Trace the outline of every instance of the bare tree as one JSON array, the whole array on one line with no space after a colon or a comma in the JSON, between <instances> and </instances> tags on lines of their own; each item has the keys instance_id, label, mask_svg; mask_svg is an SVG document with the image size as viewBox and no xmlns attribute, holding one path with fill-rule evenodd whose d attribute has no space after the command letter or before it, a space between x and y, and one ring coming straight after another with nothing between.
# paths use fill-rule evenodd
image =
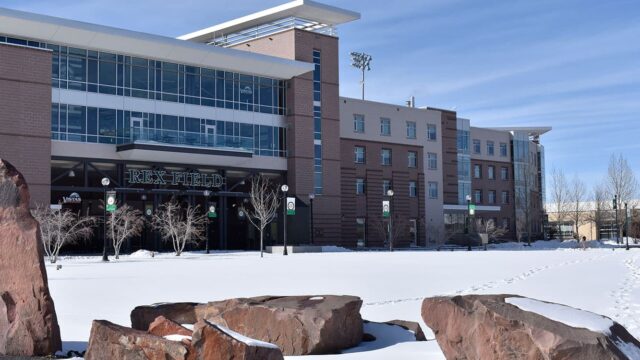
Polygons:
<instances>
[{"instance_id":1,"label":"bare tree","mask_svg":"<svg viewBox=\"0 0 640 360\"><path fill-rule=\"evenodd\" d=\"M387 246L388 246L390 251L394 251L395 245L399 239L405 236L409 233L409 224L408 220L404 218L397 215L392 214L389 218L383 218L381 217L374 221L374 227L378 231L380 236L384 238Z\"/></svg>"},{"instance_id":2,"label":"bare tree","mask_svg":"<svg viewBox=\"0 0 640 360\"><path fill-rule=\"evenodd\" d=\"M487 234L489 239L497 240L501 238L509 232L505 227L497 227L494 220L492 219L485 221L481 219L477 219L475 224L477 233Z\"/></svg>"},{"instance_id":3,"label":"bare tree","mask_svg":"<svg viewBox=\"0 0 640 360\"><path fill-rule=\"evenodd\" d=\"M596 238L600 240L600 230L604 222L607 217L607 212L611 207L610 205L611 203L606 184L602 182L594 185L593 190L592 189L594 206L593 211L588 211L587 214L586 221L592 222L595 226L596 234Z\"/></svg>"},{"instance_id":4,"label":"bare tree","mask_svg":"<svg viewBox=\"0 0 640 360\"><path fill-rule=\"evenodd\" d=\"M93 228L96 223L96 219L92 217L83 217L68 210L57 209L53 209L49 206L43 205L38 205L32 212L33 216L39 222L41 235L45 252L48 258L51 263L56 263L60 250L64 245L76 243L81 240L88 239L93 233Z\"/></svg>"},{"instance_id":5,"label":"bare tree","mask_svg":"<svg viewBox=\"0 0 640 360\"><path fill-rule=\"evenodd\" d=\"M277 218L277 212L280 201L277 188L271 182L268 178L262 175L256 175L251 180L250 201L252 210L248 210L242 205L241 209L247 216L250 222L260 233L260 256L263 257L264 243L264 231L267 225Z\"/></svg>"},{"instance_id":6,"label":"bare tree","mask_svg":"<svg viewBox=\"0 0 640 360\"><path fill-rule=\"evenodd\" d=\"M608 169L607 182L609 193L612 195L617 195L617 215L618 220L616 226L618 230L618 234L622 233L622 221L624 213L624 204L627 203L631 207L637 205L635 200L638 195L638 182L633 171L629 165L625 157L620 154L613 154L610 159ZM616 240L619 241L618 237Z\"/></svg>"},{"instance_id":7,"label":"bare tree","mask_svg":"<svg viewBox=\"0 0 640 360\"><path fill-rule=\"evenodd\" d=\"M171 201L162 205L154 215L152 224L154 228L160 232L163 240L172 243L176 256L180 256L187 244L197 244L200 240L204 239L204 226L206 222L206 216L200 213L199 206L193 206L189 205L185 210L175 201Z\"/></svg>"},{"instance_id":8,"label":"bare tree","mask_svg":"<svg viewBox=\"0 0 640 360\"><path fill-rule=\"evenodd\" d=\"M556 168L552 169L551 190L551 199L554 207L553 209L556 213L556 221L558 225L558 231L560 231L560 226L568 217L570 209L569 203L570 193L569 185L563 171Z\"/></svg>"},{"instance_id":9,"label":"bare tree","mask_svg":"<svg viewBox=\"0 0 640 360\"><path fill-rule=\"evenodd\" d=\"M579 227L586 221L585 216L585 205L587 192L586 187L583 181L576 175L571 182L571 186L569 192L569 199L571 207L570 218L573 222L575 227L575 235L577 240L581 239L579 232Z\"/></svg>"},{"instance_id":10,"label":"bare tree","mask_svg":"<svg viewBox=\"0 0 640 360\"><path fill-rule=\"evenodd\" d=\"M107 222L108 232L108 236L112 241L114 249L115 258L119 259L120 248L125 241L135 236L139 236L141 233L144 225L144 221L142 216L142 212L131 207L125 204L112 212Z\"/></svg>"}]
</instances>

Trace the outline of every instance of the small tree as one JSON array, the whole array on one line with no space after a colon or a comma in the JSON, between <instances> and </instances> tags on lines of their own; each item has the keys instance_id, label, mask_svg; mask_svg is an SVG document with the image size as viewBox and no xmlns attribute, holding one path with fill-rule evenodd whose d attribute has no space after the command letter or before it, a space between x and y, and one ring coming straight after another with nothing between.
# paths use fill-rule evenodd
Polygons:
<instances>
[{"instance_id":1,"label":"small tree","mask_svg":"<svg viewBox=\"0 0 640 360\"><path fill-rule=\"evenodd\" d=\"M74 244L81 240L88 239L92 234L96 219L92 217L83 217L68 210L57 210L45 205L38 205L32 212L35 219L39 222L41 235L45 252L48 258L51 263L56 263L61 248L67 244Z\"/></svg>"},{"instance_id":2,"label":"small tree","mask_svg":"<svg viewBox=\"0 0 640 360\"><path fill-rule=\"evenodd\" d=\"M409 223L406 219L399 216L393 213L389 218L380 218L374 222L374 226L378 231L380 235L385 239L386 244L389 248L390 251L394 251L395 245L399 238L407 235L409 231Z\"/></svg>"},{"instance_id":3,"label":"small tree","mask_svg":"<svg viewBox=\"0 0 640 360\"><path fill-rule=\"evenodd\" d=\"M626 159L622 154L611 156L608 168L607 184L610 196L617 195L617 210L618 220L616 226L619 234L621 234L624 220L624 204L628 203L629 207L636 205L635 198L638 194L639 185L635 174L629 165ZM617 237L618 242L621 240Z\"/></svg>"},{"instance_id":4,"label":"small tree","mask_svg":"<svg viewBox=\"0 0 640 360\"><path fill-rule=\"evenodd\" d=\"M553 207L552 211L555 211L556 215L557 230L560 231L560 227L569 215L570 209L570 191L568 182L563 171L556 168L554 168L552 172L551 185L551 195Z\"/></svg>"},{"instance_id":5,"label":"small tree","mask_svg":"<svg viewBox=\"0 0 640 360\"><path fill-rule=\"evenodd\" d=\"M569 198L571 207L571 211L569 217L573 221L575 228L575 236L577 240L581 239L579 232L579 228L586 220L584 215L585 209L586 195L587 191L584 182L575 176L571 183L571 187L569 191Z\"/></svg>"},{"instance_id":6,"label":"small tree","mask_svg":"<svg viewBox=\"0 0 640 360\"><path fill-rule=\"evenodd\" d=\"M596 237L599 241L600 237L600 231L602 226L604 222L608 217L607 212L611 207L611 202L606 185L607 184L601 183L594 185L593 192L594 207L593 211L589 211L585 221L591 222L595 225L596 233Z\"/></svg>"},{"instance_id":7,"label":"small tree","mask_svg":"<svg viewBox=\"0 0 640 360\"><path fill-rule=\"evenodd\" d=\"M509 232L505 227L497 227L494 220L492 219L485 221L481 219L476 219L476 231L479 233L487 234L489 240L490 239L497 240L505 235Z\"/></svg>"},{"instance_id":8,"label":"small tree","mask_svg":"<svg viewBox=\"0 0 640 360\"><path fill-rule=\"evenodd\" d=\"M185 210L175 201L171 201L162 205L154 215L152 224L154 228L160 232L163 240L172 243L176 256L180 256L187 244L197 244L200 240L204 239L204 226L206 222L206 216L199 214L199 206L193 206L189 205Z\"/></svg>"},{"instance_id":9,"label":"small tree","mask_svg":"<svg viewBox=\"0 0 640 360\"><path fill-rule=\"evenodd\" d=\"M264 230L268 224L275 220L280 202L277 189L268 178L262 175L257 175L251 179L250 202L252 209L248 210L242 204L241 209L246 215L250 222L260 233L260 256L263 257L264 243Z\"/></svg>"},{"instance_id":10,"label":"small tree","mask_svg":"<svg viewBox=\"0 0 640 360\"><path fill-rule=\"evenodd\" d=\"M114 249L115 258L119 259L120 248L125 241L135 236L139 236L141 233L144 225L144 221L141 212L127 205L123 205L115 211L111 213L107 222L108 232L108 236L112 241Z\"/></svg>"}]
</instances>

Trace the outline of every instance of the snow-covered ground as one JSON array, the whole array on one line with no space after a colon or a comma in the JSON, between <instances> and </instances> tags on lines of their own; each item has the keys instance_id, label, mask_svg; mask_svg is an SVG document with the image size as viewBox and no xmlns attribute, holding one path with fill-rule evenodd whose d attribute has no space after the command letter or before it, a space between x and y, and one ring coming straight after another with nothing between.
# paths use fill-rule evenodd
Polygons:
<instances>
[{"instance_id":1,"label":"snow-covered ground","mask_svg":"<svg viewBox=\"0 0 640 360\"><path fill-rule=\"evenodd\" d=\"M47 265L51 290L56 307L65 349L85 350L92 319L104 319L123 325L130 325L129 315L134 306L159 302L192 301L203 302L228 298L264 295L303 295L346 294L360 296L364 301L362 312L363 318L374 321L384 321L396 319L420 321L428 338L433 339L433 335L421 320L420 309L422 299L429 296L474 293L485 294L510 293L563 304L608 316L624 325L635 336L640 338L640 249L614 249L614 244L602 244L585 251L575 249L576 243L540 242L525 250L520 243L492 246L489 251L452 251L340 252L318 254L266 255L262 260L256 252L185 253L180 258L169 254L122 256L120 260L102 263L99 257L63 257L59 263L63 268L57 271L55 265ZM369 329L380 341L361 345L344 355L321 356L323 360L340 359L444 359L435 341L415 342L394 327L374 325ZM304 358L320 359L319 355Z\"/></svg>"}]
</instances>

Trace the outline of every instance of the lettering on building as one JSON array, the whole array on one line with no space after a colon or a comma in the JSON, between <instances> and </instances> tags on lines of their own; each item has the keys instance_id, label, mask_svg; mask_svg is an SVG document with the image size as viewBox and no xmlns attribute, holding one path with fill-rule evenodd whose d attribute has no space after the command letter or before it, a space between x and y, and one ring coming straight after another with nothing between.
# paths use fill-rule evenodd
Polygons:
<instances>
[{"instance_id":1,"label":"lettering on building","mask_svg":"<svg viewBox=\"0 0 640 360\"><path fill-rule=\"evenodd\" d=\"M204 174L197 172L181 172L177 171L169 172L162 170L142 170L130 169L128 172L128 180L129 184L162 185L166 185L192 187L221 188L225 182L225 178L218 174Z\"/></svg>"}]
</instances>

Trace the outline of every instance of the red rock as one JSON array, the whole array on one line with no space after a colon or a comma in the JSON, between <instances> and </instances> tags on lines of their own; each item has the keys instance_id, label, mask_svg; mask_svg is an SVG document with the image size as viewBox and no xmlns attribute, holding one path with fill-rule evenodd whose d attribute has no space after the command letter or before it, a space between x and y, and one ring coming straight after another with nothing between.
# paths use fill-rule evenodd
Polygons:
<instances>
[{"instance_id":1,"label":"red rock","mask_svg":"<svg viewBox=\"0 0 640 360\"><path fill-rule=\"evenodd\" d=\"M188 360L189 348L181 342L168 340L161 337L150 334L146 332L117 325L104 320L95 320L93 322L88 347L84 359L89 360L123 359L130 360Z\"/></svg>"},{"instance_id":2,"label":"red rock","mask_svg":"<svg viewBox=\"0 0 640 360\"><path fill-rule=\"evenodd\" d=\"M395 325L399 326L409 331L413 332L417 341L425 341L427 340L418 322L414 322L402 320L393 320L391 321L387 321L386 324Z\"/></svg>"},{"instance_id":3,"label":"red rock","mask_svg":"<svg viewBox=\"0 0 640 360\"><path fill-rule=\"evenodd\" d=\"M138 306L132 311L130 316L131 318L132 328L139 330L147 331L150 325L157 317L162 316L179 324L195 324L197 320L195 310L197 303L163 303L146 306Z\"/></svg>"},{"instance_id":4,"label":"red rock","mask_svg":"<svg viewBox=\"0 0 640 360\"><path fill-rule=\"evenodd\" d=\"M53 302L49 290L38 223L32 216L29 209L30 195L24 178L11 164L0 158L0 355L16 355L23 356L50 355L61 349L60 332Z\"/></svg>"},{"instance_id":5,"label":"red rock","mask_svg":"<svg viewBox=\"0 0 640 360\"><path fill-rule=\"evenodd\" d=\"M158 316L149 326L148 332L151 334L162 337L172 335L192 336L192 331L173 321L163 316Z\"/></svg>"},{"instance_id":6,"label":"red rock","mask_svg":"<svg viewBox=\"0 0 640 360\"><path fill-rule=\"evenodd\" d=\"M283 360L283 354L277 346L253 340L244 337L218 325L212 323L205 320L197 323L194 330L193 341L194 356L192 360Z\"/></svg>"},{"instance_id":7,"label":"red rock","mask_svg":"<svg viewBox=\"0 0 640 360\"><path fill-rule=\"evenodd\" d=\"M328 296L288 296L284 297L270 296L234 299L210 303L196 307L197 319L205 319L251 338L278 345L284 355L333 354L359 344L363 337L363 324L360 312L362 301L359 297L326 295Z\"/></svg>"},{"instance_id":8,"label":"red rock","mask_svg":"<svg viewBox=\"0 0 640 360\"><path fill-rule=\"evenodd\" d=\"M514 359L538 360L549 359L578 360L597 360L604 359L613 360L634 359L640 352L640 343L620 325L611 320L610 334L574 327L548 318L533 312L525 311L505 301L506 298L519 297L512 295L470 295L466 296L425 298L422 305L422 316L426 324L432 329L441 348L447 359ZM621 349L628 352L637 351L636 355L626 356Z\"/></svg>"}]
</instances>

